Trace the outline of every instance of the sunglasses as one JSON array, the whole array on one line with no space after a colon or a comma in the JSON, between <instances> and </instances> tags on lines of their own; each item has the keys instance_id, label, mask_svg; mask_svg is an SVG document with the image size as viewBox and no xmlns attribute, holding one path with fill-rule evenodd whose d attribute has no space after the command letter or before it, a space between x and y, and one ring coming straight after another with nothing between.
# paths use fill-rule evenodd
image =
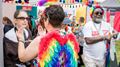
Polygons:
<instances>
[{"instance_id":1,"label":"sunglasses","mask_svg":"<svg viewBox=\"0 0 120 67\"><path fill-rule=\"evenodd\" d=\"M18 17L15 19L26 20L24 19L29 20L31 19L28 17Z\"/></svg>"},{"instance_id":2,"label":"sunglasses","mask_svg":"<svg viewBox=\"0 0 120 67\"><path fill-rule=\"evenodd\" d=\"M103 12L95 12L96 15L103 15Z\"/></svg>"}]
</instances>

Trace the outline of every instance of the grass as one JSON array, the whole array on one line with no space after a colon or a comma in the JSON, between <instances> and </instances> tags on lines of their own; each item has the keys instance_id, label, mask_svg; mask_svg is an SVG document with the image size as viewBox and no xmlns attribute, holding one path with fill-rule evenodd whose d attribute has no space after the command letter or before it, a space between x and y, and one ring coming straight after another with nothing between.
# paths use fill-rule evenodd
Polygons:
<instances>
[{"instance_id":1,"label":"grass","mask_svg":"<svg viewBox=\"0 0 120 67\"><path fill-rule=\"evenodd\" d=\"M120 40L117 40L116 43L116 48L117 60L118 64L120 61ZM86 67L84 65L81 67Z\"/></svg>"},{"instance_id":2,"label":"grass","mask_svg":"<svg viewBox=\"0 0 120 67\"><path fill-rule=\"evenodd\" d=\"M120 40L118 41L116 41L116 48L117 60L119 64L120 61Z\"/></svg>"}]
</instances>

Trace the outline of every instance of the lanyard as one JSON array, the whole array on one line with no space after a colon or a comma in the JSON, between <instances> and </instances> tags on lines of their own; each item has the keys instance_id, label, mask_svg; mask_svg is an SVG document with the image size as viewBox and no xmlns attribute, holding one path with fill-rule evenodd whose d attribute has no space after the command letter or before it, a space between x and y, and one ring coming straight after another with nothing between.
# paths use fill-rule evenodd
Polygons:
<instances>
[{"instance_id":1,"label":"lanyard","mask_svg":"<svg viewBox=\"0 0 120 67\"><path fill-rule=\"evenodd\" d=\"M98 32L99 36L102 31L102 35L104 35L104 34L101 28L102 24L102 23L101 21L99 28L96 27L95 23L93 23L94 27ZM106 44L106 41L103 42Z\"/></svg>"},{"instance_id":2,"label":"lanyard","mask_svg":"<svg viewBox=\"0 0 120 67\"><path fill-rule=\"evenodd\" d=\"M97 26L96 26L94 22L93 24L94 27L98 32L100 36L100 31L103 31L101 29L102 23L103 22L101 22L99 27L97 29Z\"/></svg>"}]
</instances>

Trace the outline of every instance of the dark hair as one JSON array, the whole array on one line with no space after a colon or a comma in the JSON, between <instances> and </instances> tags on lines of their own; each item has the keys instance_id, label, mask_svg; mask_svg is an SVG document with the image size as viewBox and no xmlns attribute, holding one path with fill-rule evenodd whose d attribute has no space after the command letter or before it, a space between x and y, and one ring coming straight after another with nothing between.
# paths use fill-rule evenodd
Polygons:
<instances>
[{"instance_id":1,"label":"dark hair","mask_svg":"<svg viewBox=\"0 0 120 67\"><path fill-rule=\"evenodd\" d=\"M85 20L84 17L80 17L79 20L82 24Z\"/></svg>"},{"instance_id":2,"label":"dark hair","mask_svg":"<svg viewBox=\"0 0 120 67\"><path fill-rule=\"evenodd\" d=\"M3 17L3 21L7 21L7 24L12 25L13 25L11 20L7 17L5 17L7 16Z\"/></svg>"},{"instance_id":3,"label":"dark hair","mask_svg":"<svg viewBox=\"0 0 120 67\"><path fill-rule=\"evenodd\" d=\"M20 12L26 12L28 16L29 16L27 12L23 10L16 10L14 14L14 18L17 18Z\"/></svg>"},{"instance_id":4,"label":"dark hair","mask_svg":"<svg viewBox=\"0 0 120 67\"><path fill-rule=\"evenodd\" d=\"M51 5L45 9L44 14L46 18L45 20L48 18L50 24L54 27L60 27L64 19L65 15L64 11L62 7L58 5Z\"/></svg>"}]
</instances>

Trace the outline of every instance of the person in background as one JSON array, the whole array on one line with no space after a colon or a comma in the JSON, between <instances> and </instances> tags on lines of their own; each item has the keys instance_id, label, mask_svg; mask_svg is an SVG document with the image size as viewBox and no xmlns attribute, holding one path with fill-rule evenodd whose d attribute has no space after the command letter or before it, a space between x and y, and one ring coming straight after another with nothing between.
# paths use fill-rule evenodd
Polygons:
<instances>
[{"instance_id":1,"label":"person in background","mask_svg":"<svg viewBox=\"0 0 120 67\"><path fill-rule=\"evenodd\" d=\"M118 36L117 34L116 37L115 35L112 39L111 37L110 44L110 66L113 67L118 67L117 59L117 55L115 54L117 54L116 49L116 43Z\"/></svg>"},{"instance_id":2,"label":"person in background","mask_svg":"<svg viewBox=\"0 0 120 67\"><path fill-rule=\"evenodd\" d=\"M65 16L64 11L62 7L58 5L51 5L45 9L43 15L42 17L41 15L41 19L43 19L43 23L45 28L39 27L41 31L40 36L38 36L31 42L27 48L24 47L24 43L25 45L23 38L23 28L19 28L17 32L18 39L19 41L18 46L19 44L18 49L18 53L19 59L23 62L29 61L30 60L36 57L37 57L38 62L38 66L41 67L62 67L66 66L71 67L76 67L78 66L77 63L79 48L79 46L74 35L71 33L72 34L68 34L64 35L60 30L61 30L61 25L63 21ZM46 31L47 29L47 33L41 33Z\"/></svg>"},{"instance_id":3,"label":"person in background","mask_svg":"<svg viewBox=\"0 0 120 67\"><path fill-rule=\"evenodd\" d=\"M7 17L3 17L2 21L4 25L4 26L3 30L4 34L10 30L10 29L14 27L14 26L11 20Z\"/></svg>"},{"instance_id":4,"label":"person in background","mask_svg":"<svg viewBox=\"0 0 120 67\"><path fill-rule=\"evenodd\" d=\"M38 19L36 21L37 24L36 24L38 32L37 31L37 36L39 36L41 32L40 28L42 25L43 30L45 28L44 25L44 19L40 17L44 16L43 15L44 9L46 8L42 8L42 10L39 10L38 15ZM46 30L46 32L47 32L47 31Z\"/></svg>"},{"instance_id":5,"label":"person in background","mask_svg":"<svg viewBox=\"0 0 120 67\"><path fill-rule=\"evenodd\" d=\"M30 15L29 18L30 16L30 22L32 35L32 39L34 39L37 35L38 31L37 27L34 16Z\"/></svg>"},{"instance_id":6,"label":"person in background","mask_svg":"<svg viewBox=\"0 0 120 67\"><path fill-rule=\"evenodd\" d=\"M60 30L66 34L67 33L72 33L71 27L69 26L71 23L71 21L68 17L67 13L65 11L65 17L63 21L62 26L61 28L63 28Z\"/></svg>"},{"instance_id":7,"label":"person in background","mask_svg":"<svg viewBox=\"0 0 120 67\"><path fill-rule=\"evenodd\" d=\"M79 44L80 50L79 55L80 59L79 57L80 62L80 66L85 64L82 63L84 62L83 61L81 57L83 53L83 46L85 42L84 39L83 28L84 26L83 25L85 20L84 17L80 17L79 20L77 28L75 32L76 37Z\"/></svg>"},{"instance_id":8,"label":"person in background","mask_svg":"<svg viewBox=\"0 0 120 67\"><path fill-rule=\"evenodd\" d=\"M15 26L13 27L15 28L13 28L7 32L6 32L4 37L3 40L4 55L4 66L7 67L30 67L32 64L32 62L28 61L30 62L26 62L24 63L20 62L20 61L18 57L18 43L19 41L16 35L17 30L22 27L23 29L24 27L24 32L21 34L24 34L24 40L25 40L24 44L25 42L24 46L27 47L29 43L29 40L31 40L31 36L32 37L28 30L27 28L26 30L26 28L28 24L29 18L27 12L26 12L22 10L17 10L14 14L14 22L13 22Z\"/></svg>"},{"instance_id":9,"label":"person in background","mask_svg":"<svg viewBox=\"0 0 120 67\"><path fill-rule=\"evenodd\" d=\"M84 38L83 29L84 25L83 25L85 21L84 17L80 17L79 20L78 24L79 22L77 33L78 31L78 42L79 42L82 47L84 43ZM82 48L81 47L81 49L82 49Z\"/></svg>"},{"instance_id":10,"label":"person in background","mask_svg":"<svg viewBox=\"0 0 120 67\"><path fill-rule=\"evenodd\" d=\"M92 21L87 22L85 25L83 29L83 32L86 44L84 44L83 49L83 54L82 58L84 62L85 66L86 67L105 67L106 55L105 56L106 52L107 48L106 48L108 43L114 35L118 34L114 32L115 33L112 33L113 29L110 24L102 20L103 19L104 11L102 7L100 6L93 6L93 9L91 15L90 15L92 19Z\"/></svg>"}]
</instances>

